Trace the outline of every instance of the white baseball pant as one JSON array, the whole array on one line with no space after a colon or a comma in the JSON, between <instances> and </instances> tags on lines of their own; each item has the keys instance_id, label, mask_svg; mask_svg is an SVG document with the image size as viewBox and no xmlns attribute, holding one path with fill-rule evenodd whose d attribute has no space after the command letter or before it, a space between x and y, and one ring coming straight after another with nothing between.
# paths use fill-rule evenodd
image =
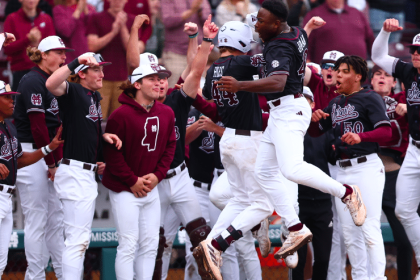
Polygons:
<instances>
[{"instance_id":1,"label":"white baseball pant","mask_svg":"<svg viewBox=\"0 0 420 280\"><path fill-rule=\"evenodd\" d=\"M12 209L13 211L11 196L7 191L10 188L14 188L14 186L3 185L4 187L3 191L0 191L0 276L2 276L7 263L8 252L9 248L9 244L12 232L13 226L13 220Z\"/></svg>"},{"instance_id":2,"label":"white baseball pant","mask_svg":"<svg viewBox=\"0 0 420 280\"><path fill-rule=\"evenodd\" d=\"M115 266L116 276L118 280L132 280L134 277L134 269L137 280L151 280L153 275L159 240L160 214L160 203L158 190L155 187L146 197L140 198L136 198L132 193L125 191L118 193L109 191L111 205L118 236L118 241L117 254L115 262Z\"/></svg>"},{"instance_id":3,"label":"white baseball pant","mask_svg":"<svg viewBox=\"0 0 420 280\"><path fill-rule=\"evenodd\" d=\"M336 207L343 229L344 239L350 262L352 265L352 278L355 280L365 279L378 280L386 280L385 274L386 262L384 245L382 236L380 219L382 211L382 198L385 181L385 173L383 163L376 153L366 155L367 161L358 165L357 158L351 159L352 167L339 167L337 175L337 180L341 182L345 182L352 185L357 185L360 189L367 212L367 217L364 224L360 227L355 226L353 221L345 207L341 203L341 199L336 198ZM367 251L371 271L369 276L366 266L366 261L360 253L363 250ZM339 160L336 164L339 165Z\"/></svg>"},{"instance_id":4,"label":"white baseball pant","mask_svg":"<svg viewBox=\"0 0 420 280\"><path fill-rule=\"evenodd\" d=\"M63 276L65 280L80 280L83 273L83 264L85 253L88 248L90 240L92 223L95 209L95 201L98 194L98 185L95 179L95 172L91 171L96 165L91 164L92 168L91 170L82 169L85 163L74 160L70 160L70 165L61 164L56 173L54 182L54 186L63 205L64 215L64 224L65 246L62 258Z\"/></svg>"},{"instance_id":5,"label":"white baseball pant","mask_svg":"<svg viewBox=\"0 0 420 280\"><path fill-rule=\"evenodd\" d=\"M420 267L420 218L417 211L420 201L420 149L412 144L412 139L410 136L409 140L409 144L404 161L399 173L396 186L396 206L395 213L396 215L403 225L415 253L418 266Z\"/></svg>"},{"instance_id":6,"label":"white baseball pant","mask_svg":"<svg viewBox=\"0 0 420 280\"><path fill-rule=\"evenodd\" d=\"M333 225L333 231L332 244L329 263L327 280L347 280L346 268L347 256L341 224L338 215L336 208L335 201L335 197L332 197ZM332 165L328 163L330 175L333 179L336 179L338 170L338 168L336 165Z\"/></svg>"},{"instance_id":7,"label":"white baseball pant","mask_svg":"<svg viewBox=\"0 0 420 280\"><path fill-rule=\"evenodd\" d=\"M25 275L25 279L29 280L36 279L45 279L45 259L51 255L52 262L57 279L62 279L62 256L64 248L63 221L63 212L62 205L54 188L52 181L48 179L48 168L43 159L37 162L24 168L18 169L17 173L16 186L19 192L24 219L24 231L25 253L28 265ZM25 152L34 152L33 143L22 143L22 150ZM45 245L49 251L45 252Z\"/></svg>"},{"instance_id":8,"label":"white baseball pant","mask_svg":"<svg viewBox=\"0 0 420 280\"><path fill-rule=\"evenodd\" d=\"M227 173L229 184L231 188L232 197L220 215L218 220L207 238L209 240L221 234L225 229L231 225L237 230L241 230L243 234L250 230L273 212L274 208L266 194L259 186L255 179L254 173L255 165L255 159L258 153L258 148L262 133L258 131L252 131L250 136L235 135L235 129L226 128L220 142L221 159L224 167Z\"/></svg>"},{"instance_id":9,"label":"white baseball pant","mask_svg":"<svg viewBox=\"0 0 420 280\"><path fill-rule=\"evenodd\" d=\"M287 228L301 222L288 195L288 187L281 181L280 173L287 179L296 183L312 187L326 193L328 193L340 198L344 196L346 189L343 185L333 179L313 165L306 163L303 159L303 146L304 136L309 126L312 113L311 109L305 98L295 98L291 94L281 98L281 105L274 107L271 102L267 102L271 108L267 127L262 137L255 166L256 174L256 178L262 190L268 191L278 188L277 192L279 196L270 198L275 201L276 211L285 221Z\"/></svg>"}]
</instances>

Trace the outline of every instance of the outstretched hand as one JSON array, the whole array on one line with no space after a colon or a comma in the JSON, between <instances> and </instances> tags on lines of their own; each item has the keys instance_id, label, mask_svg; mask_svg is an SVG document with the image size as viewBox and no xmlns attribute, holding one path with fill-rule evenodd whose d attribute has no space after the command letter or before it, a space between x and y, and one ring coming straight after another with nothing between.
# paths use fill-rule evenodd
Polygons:
<instances>
[{"instance_id":1,"label":"outstretched hand","mask_svg":"<svg viewBox=\"0 0 420 280\"><path fill-rule=\"evenodd\" d=\"M122 142L118 136L114 134L108 133L104 133L103 135L103 139L107 142L111 144L115 144L115 146L118 150L121 149L122 145Z\"/></svg>"}]
</instances>

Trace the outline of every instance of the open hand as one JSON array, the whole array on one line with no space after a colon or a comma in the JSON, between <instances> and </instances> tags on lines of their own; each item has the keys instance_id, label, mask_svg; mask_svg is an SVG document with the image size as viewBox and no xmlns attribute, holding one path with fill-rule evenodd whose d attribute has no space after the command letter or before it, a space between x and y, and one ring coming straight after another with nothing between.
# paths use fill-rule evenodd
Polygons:
<instances>
[{"instance_id":1,"label":"open hand","mask_svg":"<svg viewBox=\"0 0 420 280\"><path fill-rule=\"evenodd\" d=\"M108 133L104 133L103 135L103 139L107 142L111 144L115 144L115 147L119 150L120 150L122 146L122 142L118 136L114 134Z\"/></svg>"}]
</instances>

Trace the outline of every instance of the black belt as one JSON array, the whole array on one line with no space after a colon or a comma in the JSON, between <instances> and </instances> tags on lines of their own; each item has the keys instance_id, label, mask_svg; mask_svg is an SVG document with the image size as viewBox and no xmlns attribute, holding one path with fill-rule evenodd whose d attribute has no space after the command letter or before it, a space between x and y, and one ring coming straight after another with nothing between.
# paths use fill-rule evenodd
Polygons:
<instances>
[{"instance_id":1,"label":"black belt","mask_svg":"<svg viewBox=\"0 0 420 280\"><path fill-rule=\"evenodd\" d=\"M177 175L176 171L174 169L171 173L167 174L165 179L169 179ZM185 161L183 164L182 162L181 169L181 173L186 167Z\"/></svg>"},{"instance_id":2,"label":"black belt","mask_svg":"<svg viewBox=\"0 0 420 280\"><path fill-rule=\"evenodd\" d=\"M250 130L236 129L235 130L235 135L250 136L251 136L251 132Z\"/></svg>"},{"instance_id":3,"label":"black belt","mask_svg":"<svg viewBox=\"0 0 420 280\"><path fill-rule=\"evenodd\" d=\"M414 141L416 140L412 139L412 144L419 149L420 149L420 142Z\"/></svg>"},{"instance_id":4,"label":"black belt","mask_svg":"<svg viewBox=\"0 0 420 280\"><path fill-rule=\"evenodd\" d=\"M32 147L35 151L36 150L38 149L36 144L34 143L32 143Z\"/></svg>"},{"instance_id":5,"label":"black belt","mask_svg":"<svg viewBox=\"0 0 420 280\"><path fill-rule=\"evenodd\" d=\"M193 184L195 187L202 188L206 186L207 184L207 189L209 192L211 188L211 184L204 183L197 181L194 180Z\"/></svg>"},{"instance_id":6,"label":"black belt","mask_svg":"<svg viewBox=\"0 0 420 280\"><path fill-rule=\"evenodd\" d=\"M348 167L352 166L352 164L351 160L343 160L339 161L339 166L342 167ZM358 164L362 163L367 162L367 158L366 156L362 156L362 157L357 158L357 162Z\"/></svg>"},{"instance_id":7,"label":"black belt","mask_svg":"<svg viewBox=\"0 0 420 280\"><path fill-rule=\"evenodd\" d=\"M96 172L98 168L92 164L84 163L83 164L83 169L92 171ZM63 164L70 165L71 160L64 158L63 158L61 162ZM94 166L93 170L92 167L92 166Z\"/></svg>"},{"instance_id":8,"label":"black belt","mask_svg":"<svg viewBox=\"0 0 420 280\"><path fill-rule=\"evenodd\" d=\"M274 107L276 107L280 105L281 105L281 98L280 98L276 100L271 103ZM298 93L293 95L295 99L298 98L303 97L305 96L301 93Z\"/></svg>"},{"instance_id":9,"label":"black belt","mask_svg":"<svg viewBox=\"0 0 420 280\"><path fill-rule=\"evenodd\" d=\"M14 194L16 189L15 188L11 188L7 186L1 185L0 186L0 191L2 191L5 189L3 188L8 188L7 193L14 195L12 194Z\"/></svg>"}]
</instances>

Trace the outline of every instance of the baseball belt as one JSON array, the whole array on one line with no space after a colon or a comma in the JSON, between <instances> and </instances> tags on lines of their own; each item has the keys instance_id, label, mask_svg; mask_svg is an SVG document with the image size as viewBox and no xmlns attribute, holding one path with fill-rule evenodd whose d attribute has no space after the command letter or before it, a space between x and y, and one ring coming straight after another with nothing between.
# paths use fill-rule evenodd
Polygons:
<instances>
[{"instance_id":1,"label":"baseball belt","mask_svg":"<svg viewBox=\"0 0 420 280\"><path fill-rule=\"evenodd\" d=\"M206 190L210 191L211 187L211 183L205 183L198 181L194 180L193 185L198 188L206 189Z\"/></svg>"},{"instance_id":2,"label":"baseball belt","mask_svg":"<svg viewBox=\"0 0 420 280\"><path fill-rule=\"evenodd\" d=\"M97 166L93 164L83 163L82 169L83 167L83 169L91 171L96 172L98 168ZM63 158L61 162L61 164L71 165L71 160Z\"/></svg>"},{"instance_id":3,"label":"baseball belt","mask_svg":"<svg viewBox=\"0 0 420 280\"><path fill-rule=\"evenodd\" d=\"M340 160L339 162L339 166L343 168L346 167L351 167L352 165L352 163L350 159L346 160ZM366 156L362 156L357 158L357 162L358 164L362 163L367 162L367 158Z\"/></svg>"},{"instance_id":4,"label":"baseball belt","mask_svg":"<svg viewBox=\"0 0 420 280\"><path fill-rule=\"evenodd\" d=\"M420 141L415 141L413 138L412 140L412 144L419 149L420 149Z\"/></svg>"},{"instance_id":5,"label":"baseball belt","mask_svg":"<svg viewBox=\"0 0 420 280\"><path fill-rule=\"evenodd\" d=\"M12 195L15 193L16 189L15 188L7 187L9 186L0 185L0 191L2 191L7 188L6 194L7 193L8 193Z\"/></svg>"},{"instance_id":6,"label":"baseball belt","mask_svg":"<svg viewBox=\"0 0 420 280\"><path fill-rule=\"evenodd\" d=\"M165 179L169 179L177 175L176 169L175 171L174 169L171 173L167 173L166 177L165 178ZM182 164L180 168L180 172L181 172L186 168L186 164L185 162L183 163Z\"/></svg>"},{"instance_id":7,"label":"baseball belt","mask_svg":"<svg viewBox=\"0 0 420 280\"><path fill-rule=\"evenodd\" d=\"M277 107L277 106L281 105L281 98L278 99L272 102L271 103L273 107ZM303 97L305 96L301 93L298 93L293 95L295 99L298 98Z\"/></svg>"},{"instance_id":8,"label":"baseball belt","mask_svg":"<svg viewBox=\"0 0 420 280\"><path fill-rule=\"evenodd\" d=\"M247 136L251 136L251 132L250 130L236 129L235 130L235 135Z\"/></svg>"}]
</instances>

